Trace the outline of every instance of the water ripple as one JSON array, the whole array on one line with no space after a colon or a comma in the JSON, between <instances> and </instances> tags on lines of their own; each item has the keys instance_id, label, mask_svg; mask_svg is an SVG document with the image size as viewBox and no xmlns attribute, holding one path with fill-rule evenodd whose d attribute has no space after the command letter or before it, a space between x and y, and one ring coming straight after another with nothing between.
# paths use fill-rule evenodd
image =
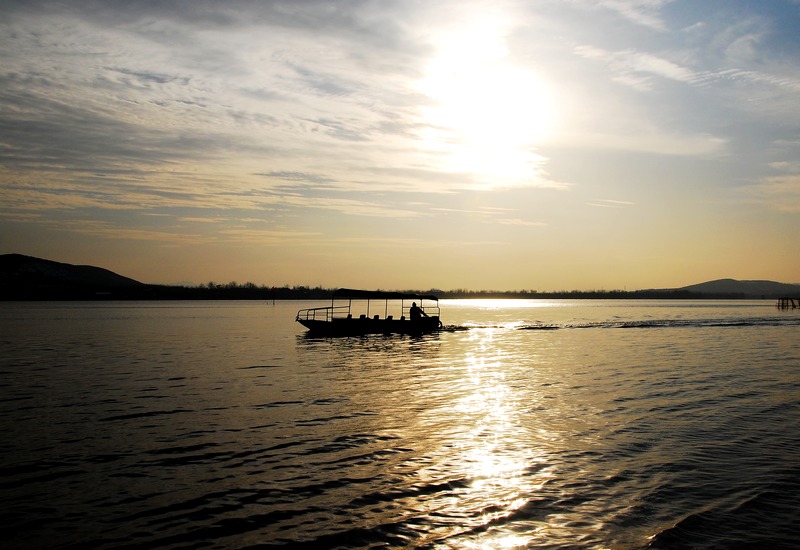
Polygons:
<instances>
[{"instance_id":1,"label":"water ripple","mask_svg":"<svg viewBox=\"0 0 800 550\"><path fill-rule=\"evenodd\" d=\"M453 312L453 329L419 338L403 336L314 340L296 334L291 307L244 304L182 307L90 308L59 304L4 317L10 335L1 342L4 399L0 403L0 426L7 436L0 444L0 535L7 548L490 548L790 548L796 544L800 498L800 357L796 345L797 315L771 315L753 306L673 305L566 304L552 310L530 308L535 321L518 318L529 310L461 306ZM12 319L28 319L38 314L38 331Z\"/></svg>"}]
</instances>

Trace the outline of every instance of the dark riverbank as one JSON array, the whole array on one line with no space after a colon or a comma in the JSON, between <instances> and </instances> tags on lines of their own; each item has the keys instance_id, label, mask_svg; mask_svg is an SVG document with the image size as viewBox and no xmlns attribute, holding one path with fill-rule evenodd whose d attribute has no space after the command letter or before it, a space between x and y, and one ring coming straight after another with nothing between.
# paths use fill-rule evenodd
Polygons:
<instances>
[{"instance_id":1,"label":"dark riverbank","mask_svg":"<svg viewBox=\"0 0 800 550\"><path fill-rule=\"evenodd\" d=\"M214 282L192 286L146 284L99 267L67 264L16 254L0 255L0 301L130 300L328 300L335 289L322 287L257 285L251 282L218 284ZM722 279L675 289L619 290L570 290L548 291L526 290L491 290L385 289L434 294L441 299L774 299L800 296L800 286L768 281L739 281L731 279Z\"/></svg>"},{"instance_id":2,"label":"dark riverbank","mask_svg":"<svg viewBox=\"0 0 800 550\"><path fill-rule=\"evenodd\" d=\"M329 300L334 289L317 287L261 287L249 284L188 287L189 286L144 285L122 287L98 285L79 285L28 284L24 285L4 285L0 291L0 300L9 301L124 300L260 300L264 301L283 300ZM700 293L683 290L599 291L563 291L559 292L468 290L423 291L434 294L441 299L751 299L756 298L773 299L773 296L750 296L743 294Z\"/></svg>"}]
</instances>

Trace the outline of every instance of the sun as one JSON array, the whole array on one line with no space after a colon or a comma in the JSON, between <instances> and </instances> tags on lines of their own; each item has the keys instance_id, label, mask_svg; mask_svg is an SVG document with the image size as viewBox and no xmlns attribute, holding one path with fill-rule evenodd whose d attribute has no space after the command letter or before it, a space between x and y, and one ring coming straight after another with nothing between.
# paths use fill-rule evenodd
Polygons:
<instances>
[{"instance_id":1,"label":"sun","mask_svg":"<svg viewBox=\"0 0 800 550\"><path fill-rule=\"evenodd\" d=\"M551 130L554 116L552 96L547 85L532 69L510 63L502 28L486 23L465 27L442 37L436 58L429 65L421 89L430 101L422 110L426 131L424 138L427 148L442 153L448 171L471 173L491 186L525 184L538 177L543 159L535 153L535 146L545 140Z\"/></svg>"}]
</instances>

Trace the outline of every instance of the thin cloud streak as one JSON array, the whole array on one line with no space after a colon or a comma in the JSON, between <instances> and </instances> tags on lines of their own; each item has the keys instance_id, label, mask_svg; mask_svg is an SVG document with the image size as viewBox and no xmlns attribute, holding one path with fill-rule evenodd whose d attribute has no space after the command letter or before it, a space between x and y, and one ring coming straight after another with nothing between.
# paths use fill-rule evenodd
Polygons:
<instances>
[{"instance_id":1,"label":"thin cloud streak","mask_svg":"<svg viewBox=\"0 0 800 550\"><path fill-rule=\"evenodd\" d=\"M617 12L633 23L654 29L658 31L665 31L669 28L660 15L661 10L673 0L598 0L598 4L603 7Z\"/></svg>"},{"instance_id":2,"label":"thin cloud streak","mask_svg":"<svg viewBox=\"0 0 800 550\"><path fill-rule=\"evenodd\" d=\"M632 206L636 204L630 201L625 201L606 199L597 199L586 204L595 207L608 208L620 208Z\"/></svg>"}]
</instances>

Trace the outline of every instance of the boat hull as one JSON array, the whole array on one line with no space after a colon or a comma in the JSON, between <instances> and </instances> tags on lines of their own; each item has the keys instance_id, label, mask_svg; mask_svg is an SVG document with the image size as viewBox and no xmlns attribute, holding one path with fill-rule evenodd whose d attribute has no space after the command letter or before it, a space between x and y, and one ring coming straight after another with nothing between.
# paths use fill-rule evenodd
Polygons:
<instances>
[{"instance_id":1,"label":"boat hull","mask_svg":"<svg viewBox=\"0 0 800 550\"><path fill-rule=\"evenodd\" d=\"M409 334L416 335L434 332L439 330L441 326L439 316L424 317L416 322L404 319L345 318L335 318L331 320L297 319L299 323L306 327L311 335L326 336L355 336L371 334Z\"/></svg>"}]
</instances>

